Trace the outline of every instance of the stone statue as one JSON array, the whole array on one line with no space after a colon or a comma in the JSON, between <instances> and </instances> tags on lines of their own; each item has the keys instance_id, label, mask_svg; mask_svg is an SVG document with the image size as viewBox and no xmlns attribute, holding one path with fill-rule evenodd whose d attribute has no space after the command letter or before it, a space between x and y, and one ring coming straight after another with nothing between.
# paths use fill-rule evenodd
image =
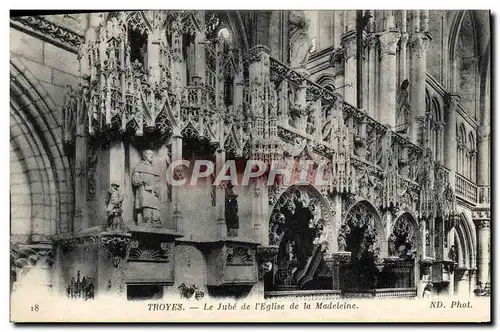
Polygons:
<instances>
[{"instance_id":1,"label":"stone statue","mask_svg":"<svg viewBox=\"0 0 500 332\"><path fill-rule=\"evenodd\" d=\"M388 242L389 257L390 255L391 257L396 255L396 241L397 239L393 232L389 237Z\"/></svg>"},{"instance_id":2,"label":"stone statue","mask_svg":"<svg viewBox=\"0 0 500 332\"><path fill-rule=\"evenodd\" d=\"M157 227L161 227L160 212L160 179L158 171L154 169L153 164L154 153L150 150L145 150L142 154L143 159L139 165L134 170L132 176L132 184L134 188L134 192L135 200L134 207L137 214L137 220L138 224L151 224Z\"/></svg>"},{"instance_id":3,"label":"stone statue","mask_svg":"<svg viewBox=\"0 0 500 332\"><path fill-rule=\"evenodd\" d=\"M304 69L309 57L310 53L314 47L308 35L308 23L303 11L290 11L289 18L289 29L290 51L290 67L293 69Z\"/></svg>"},{"instance_id":4,"label":"stone statue","mask_svg":"<svg viewBox=\"0 0 500 332\"><path fill-rule=\"evenodd\" d=\"M432 293L433 285L430 281L429 283L427 283L424 289L423 294L423 298L432 298Z\"/></svg>"},{"instance_id":5,"label":"stone statue","mask_svg":"<svg viewBox=\"0 0 500 332\"><path fill-rule=\"evenodd\" d=\"M230 183L228 183L225 190L225 216L227 228L227 232L228 236L237 236L239 227L238 206L237 198L238 196L233 190L234 186Z\"/></svg>"},{"instance_id":6,"label":"stone statue","mask_svg":"<svg viewBox=\"0 0 500 332\"><path fill-rule=\"evenodd\" d=\"M346 239L348 233L349 235L350 230L348 226L345 224L341 226L338 237L337 242L338 240L338 251L341 252L346 251L346 244L347 246Z\"/></svg>"},{"instance_id":7,"label":"stone statue","mask_svg":"<svg viewBox=\"0 0 500 332\"><path fill-rule=\"evenodd\" d=\"M455 195L450 183L448 181L448 183L443 193L444 199L445 214L447 214L452 217L454 215L455 209Z\"/></svg>"},{"instance_id":8,"label":"stone statue","mask_svg":"<svg viewBox=\"0 0 500 332\"><path fill-rule=\"evenodd\" d=\"M450 260L456 263L458 261L457 252L455 245L452 245L449 251L449 256Z\"/></svg>"},{"instance_id":9,"label":"stone statue","mask_svg":"<svg viewBox=\"0 0 500 332\"><path fill-rule=\"evenodd\" d=\"M108 219L107 231L120 231L125 229L122 214L122 205L124 198L119 188L120 187L118 184L112 183L108 191L108 195L106 201L106 208Z\"/></svg>"},{"instance_id":10,"label":"stone statue","mask_svg":"<svg viewBox=\"0 0 500 332\"><path fill-rule=\"evenodd\" d=\"M397 95L397 103L396 126L396 131L401 134L408 134L410 108L408 87L409 85L409 80L404 80Z\"/></svg>"}]
</instances>

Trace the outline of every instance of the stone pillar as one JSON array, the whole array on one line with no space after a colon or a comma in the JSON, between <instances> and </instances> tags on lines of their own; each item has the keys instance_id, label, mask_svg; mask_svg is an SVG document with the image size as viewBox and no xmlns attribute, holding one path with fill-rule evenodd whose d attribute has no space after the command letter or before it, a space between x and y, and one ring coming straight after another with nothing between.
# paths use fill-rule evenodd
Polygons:
<instances>
[{"instance_id":1,"label":"stone pillar","mask_svg":"<svg viewBox=\"0 0 500 332\"><path fill-rule=\"evenodd\" d=\"M399 87L405 79L408 79L407 66L407 45L409 37L407 33L402 33L400 40L399 53Z\"/></svg>"},{"instance_id":2,"label":"stone pillar","mask_svg":"<svg viewBox=\"0 0 500 332\"><path fill-rule=\"evenodd\" d=\"M84 103L78 102L77 108L76 121L75 156L75 212L73 230L75 232L79 232L89 227L89 215L87 205L87 159L88 150L87 152L88 136L85 127L87 121L86 116L88 110L83 107ZM84 92L87 88L84 79L90 75L91 71L88 64L89 54L83 51L86 46L97 41L97 36L96 32L101 20L101 14L97 13L87 14L87 28L84 33L85 37L85 44L82 45L82 50L79 55L80 63L80 71L82 78L81 82L84 86ZM79 98L86 98L83 95Z\"/></svg>"},{"instance_id":3,"label":"stone pillar","mask_svg":"<svg viewBox=\"0 0 500 332\"><path fill-rule=\"evenodd\" d=\"M321 99L319 99L315 102L314 109L314 122L315 130L314 135L318 140L322 140L322 135L321 131L322 127L321 108Z\"/></svg>"},{"instance_id":4,"label":"stone pillar","mask_svg":"<svg viewBox=\"0 0 500 332\"><path fill-rule=\"evenodd\" d=\"M254 240L262 244L263 245L267 245L269 242L269 222L268 218L269 214L268 191L265 181L267 181L262 177L260 177L250 182L253 187L251 191L252 197L251 201L252 203L252 213L253 235Z\"/></svg>"},{"instance_id":5,"label":"stone pillar","mask_svg":"<svg viewBox=\"0 0 500 332\"><path fill-rule=\"evenodd\" d=\"M337 48L341 47L341 36L343 32L342 11L338 10L335 10L334 15L333 39L333 43L335 48Z\"/></svg>"},{"instance_id":6,"label":"stone pillar","mask_svg":"<svg viewBox=\"0 0 500 332\"><path fill-rule=\"evenodd\" d=\"M216 204L218 211L217 226L217 230L219 238L227 238L227 227L225 217L225 187L222 185L218 185L216 188ZM219 174L226 160L226 155L224 149L217 149L215 155L216 159L215 168L215 174Z\"/></svg>"},{"instance_id":7,"label":"stone pillar","mask_svg":"<svg viewBox=\"0 0 500 332\"><path fill-rule=\"evenodd\" d=\"M265 95L265 87L270 85L269 50L263 46L257 46L249 51L249 71L252 96L252 101L251 110L256 119L254 137L253 151L254 157L264 162L268 157L266 152L267 148L268 134L269 124L265 120L271 118L275 124L276 114L269 115L268 108L258 94ZM264 178L257 178L251 182L253 189L251 201L252 203L252 218L254 238L261 243L268 244L268 201L267 197L268 193ZM302 87L297 92L295 104L305 107L306 98L305 91ZM285 95L285 90L281 92Z\"/></svg>"},{"instance_id":8,"label":"stone pillar","mask_svg":"<svg viewBox=\"0 0 500 332\"><path fill-rule=\"evenodd\" d=\"M425 33L415 32L410 36L410 46L411 52L410 59L410 105L412 114L411 119L410 133L411 141L416 144L421 144L422 132L425 121L425 114L426 110L425 97L426 71L426 54L429 40L427 35Z\"/></svg>"},{"instance_id":9,"label":"stone pillar","mask_svg":"<svg viewBox=\"0 0 500 332\"><path fill-rule=\"evenodd\" d=\"M272 274L275 269L276 262L276 258L279 251L279 246L269 245L263 245L257 247L256 251L256 255L258 267L258 282L252 289L252 293L259 297L261 300L264 296L264 283L265 279L268 275Z\"/></svg>"},{"instance_id":10,"label":"stone pillar","mask_svg":"<svg viewBox=\"0 0 500 332\"><path fill-rule=\"evenodd\" d=\"M157 83L161 76L160 65L160 42L163 36L161 34L162 30L156 28L148 34L147 43L148 43L147 48L147 65L152 74L149 77L151 84Z\"/></svg>"},{"instance_id":11,"label":"stone pillar","mask_svg":"<svg viewBox=\"0 0 500 332\"><path fill-rule=\"evenodd\" d=\"M396 86L397 78L396 55L397 44L400 37L400 34L395 30L387 30L379 36L380 46L380 72L379 113L379 122L390 127L395 127L396 121Z\"/></svg>"},{"instance_id":12,"label":"stone pillar","mask_svg":"<svg viewBox=\"0 0 500 332\"><path fill-rule=\"evenodd\" d=\"M490 185L490 129L489 120L485 120L480 126L478 131L477 148L477 156L476 179L471 179L474 183L477 178L477 183L481 185Z\"/></svg>"},{"instance_id":13,"label":"stone pillar","mask_svg":"<svg viewBox=\"0 0 500 332\"><path fill-rule=\"evenodd\" d=\"M460 298L464 298L470 297L471 293L469 280L470 278L469 270L465 269L461 268L463 269L456 269L454 273L455 283L456 286L454 295Z\"/></svg>"},{"instance_id":14,"label":"stone pillar","mask_svg":"<svg viewBox=\"0 0 500 332\"><path fill-rule=\"evenodd\" d=\"M194 43L194 50L195 72L195 77L193 77L193 83L198 79L200 83L205 81L206 66L205 43L205 31L197 31L195 36ZM197 19L198 19L201 27L205 27L205 11L203 10L196 11Z\"/></svg>"},{"instance_id":15,"label":"stone pillar","mask_svg":"<svg viewBox=\"0 0 500 332\"><path fill-rule=\"evenodd\" d=\"M368 38L368 72L369 70L368 79L368 114L373 118L378 118L378 111L376 103L376 92L378 83L377 76L377 69L378 61L377 57L378 51L377 47L378 45L378 40L376 34L371 34Z\"/></svg>"},{"instance_id":16,"label":"stone pillar","mask_svg":"<svg viewBox=\"0 0 500 332\"><path fill-rule=\"evenodd\" d=\"M173 224L177 232L182 233L183 231L182 213L181 210L182 203L180 201L180 197L179 192L180 186L171 186L172 193L173 215ZM174 133L171 139L171 152L172 150L171 161L182 160L182 136L178 133ZM171 170L173 175L174 170ZM181 165L177 167L182 167Z\"/></svg>"},{"instance_id":17,"label":"stone pillar","mask_svg":"<svg viewBox=\"0 0 500 332\"><path fill-rule=\"evenodd\" d=\"M356 30L349 30L346 34L342 35L342 44L345 51L344 79L346 85L344 88L344 97L345 101L352 105L356 105L357 97L356 85L357 83L356 60ZM355 15L355 11L350 11L348 15Z\"/></svg>"},{"instance_id":18,"label":"stone pillar","mask_svg":"<svg viewBox=\"0 0 500 332\"><path fill-rule=\"evenodd\" d=\"M477 263L478 271L477 284L481 287L483 287L490 282L490 226L489 212L477 212L473 214L473 218L476 225L477 234L478 240L478 265Z\"/></svg>"},{"instance_id":19,"label":"stone pillar","mask_svg":"<svg viewBox=\"0 0 500 332\"><path fill-rule=\"evenodd\" d=\"M341 265L348 263L351 259L351 252L337 252L332 254L331 255L330 264L328 264L331 269L332 269L333 277L333 289L340 290L343 285L342 284L341 275L340 273Z\"/></svg>"},{"instance_id":20,"label":"stone pillar","mask_svg":"<svg viewBox=\"0 0 500 332\"><path fill-rule=\"evenodd\" d=\"M444 159L444 163L446 167L450 170L450 176L449 181L453 188L454 188L456 168L457 164L457 149L456 128L457 118L456 116L457 112L457 108L460 101L460 96L457 94L448 94L446 98L445 123L445 136Z\"/></svg>"},{"instance_id":21,"label":"stone pillar","mask_svg":"<svg viewBox=\"0 0 500 332\"><path fill-rule=\"evenodd\" d=\"M333 74L335 82L334 84L337 92L345 96L344 92L345 78L344 80L345 69L345 53L343 49L340 48L335 50L332 54L330 58L330 64L333 69Z\"/></svg>"},{"instance_id":22,"label":"stone pillar","mask_svg":"<svg viewBox=\"0 0 500 332\"><path fill-rule=\"evenodd\" d=\"M419 32L420 30L420 11L418 10L411 10L410 12L411 24L409 28L411 31L409 32Z\"/></svg>"},{"instance_id":23,"label":"stone pillar","mask_svg":"<svg viewBox=\"0 0 500 332\"><path fill-rule=\"evenodd\" d=\"M279 98L279 107L278 105L280 112L279 123L283 125L289 125L289 120L288 109L289 105L288 88L288 81L286 80L282 80L278 90Z\"/></svg>"}]
</instances>

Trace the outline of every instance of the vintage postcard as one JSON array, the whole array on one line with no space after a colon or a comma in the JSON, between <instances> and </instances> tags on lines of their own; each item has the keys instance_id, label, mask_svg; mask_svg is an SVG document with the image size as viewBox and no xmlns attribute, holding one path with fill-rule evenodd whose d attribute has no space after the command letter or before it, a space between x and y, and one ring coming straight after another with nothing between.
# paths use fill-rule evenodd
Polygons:
<instances>
[{"instance_id":1,"label":"vintage postcard","mask_svg":"<svg viewBox=\"0 0 500 332\"><path fill-rule=\"evenodd\" d=\"M11 322L491 322L490 181L491 18L488 10L151 10L55 14L10 12L10 270Z\"/></svg>"}]
</instances>

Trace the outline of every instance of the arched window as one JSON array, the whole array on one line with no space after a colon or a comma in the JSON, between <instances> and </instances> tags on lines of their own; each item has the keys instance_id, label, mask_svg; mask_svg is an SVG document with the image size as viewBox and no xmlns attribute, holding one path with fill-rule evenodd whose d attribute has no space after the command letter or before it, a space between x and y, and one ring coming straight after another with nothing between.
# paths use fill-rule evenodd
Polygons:
<instances>
[{"instance_id":1,"label":"arched window","mask_svg":"<svg viewBox=\"0 0 500 332\"><path fill-rule=\"evenodd\" d=\"M469 168L467 173L468 177L472 182L476 182L476 153L477 155L475 140L474 135L471 131L469 134L468 140L467 153Z\"/></svg>"},{"instance_id":2,"label":"arched window","mask_svg":"<svg viewBox=\"0 0 500 332\"><path fill-rule=\"evenodd\" d=\"M466 149L467 145L467 138L466 134L465 127L462 123L458 128L457 133L457 172L462 175L466 175L467 167Z\"/></svg>"},{"instance_id":3,"label":"arched window","mask_svg":"<svg viewBox=\"0 0 500 332\"><path fill-rule=\"evenodd\" d=\"M323 134L323 139L327 135L326 131L330 130L332 117L335 111L330 103L327 103L323 101L321 103L321 130ZM334 94L335 88L334 81L334 77L330 75L321 75L316 81L316 83Z\"/></svg>"},{"instance_id":4,"label":"arched window","mask_svg":"<svg viewBox=\"0 0 500 332\"><path fill-rule=\"evenodd\" d=\"M456 91L462 96L461 100L461 104L466 111L471 117L476 118L476 112L479 107L478 102L479 80L479 76L477 49L477 37L475 24L470 11L466 11L463 17L454 51L455 87Z\"/></svg>"},{"instance_id":5,"label":"arched window","mask_svg":"<svg viewBox=\"0 0 500 332\"><path fill-rule=\"evenodd\" d=\"M431 103L431 112L430 145L433 151L433 156L436 161L443 162L443 146L444 142L443 135L443 119L441 109L438 101L434 98Z\"/></svg>"}]
</instances>

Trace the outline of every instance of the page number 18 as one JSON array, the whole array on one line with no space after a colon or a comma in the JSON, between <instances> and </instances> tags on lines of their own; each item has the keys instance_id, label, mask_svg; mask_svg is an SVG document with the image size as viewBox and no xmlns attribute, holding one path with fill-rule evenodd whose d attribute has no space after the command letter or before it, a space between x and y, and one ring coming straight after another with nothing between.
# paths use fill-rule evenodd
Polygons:
<instances>
[{"instance_id":1,"label":"page number 18","mask_svg":"<svg viewBox=\"0 0 500 332\"><path fill-rule=\"evenodd\" d=\"M39 310L39 305L37 304L33 305L35 306L31 306L31 311L33 311L38 312Z\"/></svg>"}]
</instances>

